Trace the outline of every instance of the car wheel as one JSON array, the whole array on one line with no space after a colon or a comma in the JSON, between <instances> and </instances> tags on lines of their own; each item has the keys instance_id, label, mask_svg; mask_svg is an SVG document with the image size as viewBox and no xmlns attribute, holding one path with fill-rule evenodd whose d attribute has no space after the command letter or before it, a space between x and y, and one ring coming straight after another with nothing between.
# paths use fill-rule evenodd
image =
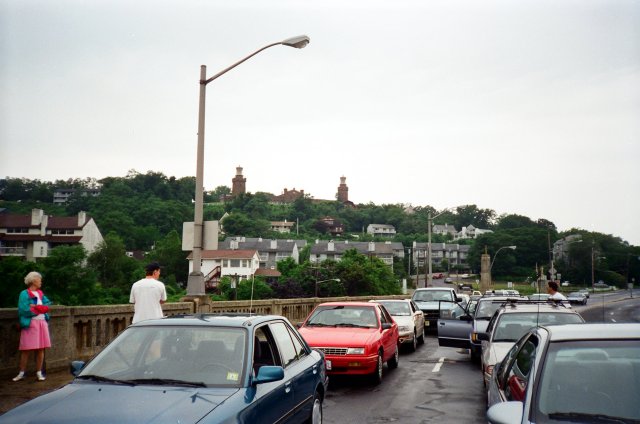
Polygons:
<instances>
[{"instance_id":1,"label":"car wheel","mask_svg":"<svg viewBox=\"0 0 640 424\"><path fill-rule=\"evenodd\" d=\"M398 367L399 361L399 347L397 344L396 347L393 357L387 361L388 366L390 369L394 369Z\"/></svg>"},{"instance_id":2,"label":"car wheel","mask_svg":"<svg viewBox=\"0 0 640 424\"><path fill-rule=\"evenodd\" d=\"M382 352L381 351L377 353L379 354L378 355L376 368L374 372L371 376L372 383L375 385L380 384L382 380L382 376L383 360Z\"/></svg>"},{"instance_id":3,"label":"car wheel","mask_svg":"<svg viewBox=\"0 0 640 424\"><path fill-rule=\"evenodd\" d=\"M410 347L410 351L413 352L415 352L417 348L417 335L414 330L414 333Z\"/></svg>"},{"instance_id":4,"label":"car wheel","mask_svg":"<svg viewBox=\"0 0 640 424\"><path fill-rule=\"evenodd\" d=\"M586 298L583 302L583 305L587 305L587 301Z\"/></svg>"},{"instance_id":5,"label":"car wheel","mask_svg":"<svg viewBox=\"0 0 640 424\"><path fill-rule=\"evenodd\" d=\"M423 344L425 343L425 338L424 329L424 325L421 330L421 334L418 340L418 343L422 345Z\"/></svg>"},{"instance_id":6,"label":"car wheel","mask_svg":"<svg viewBox=\"0 0 640 424\"><path fill-rule=\"evenodd\" d=\"M474 362L480 362L480 353L477 348L471 347L470 349L470 353L471 361Z\"/></svg>"},{"instance_id":7,"label":"car wheel","mask_svg":"<svg viewBox=\"0 0 640 424\"><path fill-rule=\"evenodd\" d=\"M314 396L311 414L309 418L305 423L308 424L321 424L323 420L323 411L322 407L323 407L322 397L319 391L316 391Z\"/></svg>"}]
</instances>

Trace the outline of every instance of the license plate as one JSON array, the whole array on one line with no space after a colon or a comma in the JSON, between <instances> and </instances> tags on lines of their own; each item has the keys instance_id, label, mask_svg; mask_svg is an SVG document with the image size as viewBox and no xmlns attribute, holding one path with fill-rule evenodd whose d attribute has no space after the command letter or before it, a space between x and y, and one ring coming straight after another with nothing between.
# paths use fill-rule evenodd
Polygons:
<instances>
[{"instance_id":1,"label":"license plate","mask_svg":"<svg viewBox=\"0 0 640 424\"><path fill-rule=\"evenodd\" d=\"M431 324L430 323L429 321L425 321L425 327L427 327Z\"/></svg>"},{"instance_id":2,"label":"license plate","mask_svg":"<svg viewBox=\"0 0 640 424\"><path fill-rule=\"evenodd\" d=\"M332 364L331 360L327 360L325 361L326 367L327 370L331 370L332 368Z\"/></svg>"}]
</instances>

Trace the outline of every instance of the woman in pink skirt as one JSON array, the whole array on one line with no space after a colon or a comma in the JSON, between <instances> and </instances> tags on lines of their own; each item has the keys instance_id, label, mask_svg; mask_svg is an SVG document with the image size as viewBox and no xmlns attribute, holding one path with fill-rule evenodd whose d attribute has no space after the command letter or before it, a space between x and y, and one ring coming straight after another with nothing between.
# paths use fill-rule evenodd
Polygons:
<instances>
[{"instance_id":1,"label":"woman in pink skirt","mask_svg":"<svg viewBox=\"0 0 640 424\"><path fill-rule=\"evenodd\" d=\"M25 278L26 289L19 294L18 312L21 329L19 351L20 349L20 370L18 375L12 381L19 381L25 379L25 373L29 352L34 350L36 358L37 379L41 381L45 380L42 370L44 358L44 349L51 346L48 326L49 314L48 315L50 301L43 293L41 289L42 281L42 276L37 272L29 272Z\"/></svg>"}]
</instances>

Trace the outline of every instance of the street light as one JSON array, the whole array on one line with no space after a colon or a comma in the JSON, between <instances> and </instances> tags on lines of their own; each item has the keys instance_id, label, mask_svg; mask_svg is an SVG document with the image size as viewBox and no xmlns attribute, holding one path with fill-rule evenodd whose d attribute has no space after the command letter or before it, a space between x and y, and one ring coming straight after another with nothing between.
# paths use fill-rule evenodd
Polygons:
<instances>
[{"instance_id":1,"label":"street light","mask_svg":"<svg viewBox=\"0 0 640 424\"><path fill-rule=\"evenodd\" d=\"M193 268L188 277L187 290L187 295L205 295L204 276L201 270L202 245L203 231L203 195L204 143L205 109L206 85L265 49L278 45L283 45L300 49L305 47L310 41L309 37L301 35L267 45L259 49L242 59L207 79L206 76L206 66L201 64L200 77L198 128L198 137L195 194L194 229L192 258L193 256Z\"/></svg>"},{"instance_id":2,"label":"street light","mask_svg":"<svg viewBox=\"0 0 640 424\"><path fill-rule=\"evenodd\" d=\"M321 283L331 281L339 282L342 281L338 278L331 278L333 279L329 279L318 281L315 282L315 297L318 297L318 285Z\"/></svg>"},{"instance_id":3,"label":"street light","mask_svg":"<svg viewBox=\"0 0 640 424\"><path fill-rule=\"evenodd\" d=\"M494 255L493 259L490 265L489 270L490 275L491 275L491 271L497 255L501 250L506 248L514 250L518 247L514 245L510 245L512 246L503 246L498 249Z\"/></svg>"},{"instance_id":4,"label":"street light","mask_svg":"<svg viewBox=\"0 0 640 424\"><path fill-rule=\"evenodd\" d=\"M450 212L448 207L441 212L433 217L431 215L431 211L428 212L428 246L427 251L428 269L428 273L425 280L425 287L431 286L432 282L432 253L431 242L432 222L433 220L446 212Z\"/></svg>"}]
</instances>

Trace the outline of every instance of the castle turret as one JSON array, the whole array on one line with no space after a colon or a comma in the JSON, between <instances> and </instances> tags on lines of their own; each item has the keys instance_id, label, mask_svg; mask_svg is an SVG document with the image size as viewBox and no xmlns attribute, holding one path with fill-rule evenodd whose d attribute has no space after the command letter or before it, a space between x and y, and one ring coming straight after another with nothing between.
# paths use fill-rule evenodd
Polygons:
<instances>
[{"instance_id":1,"label":"castle turret","mask_svg":"<svg viewBox=\"0 0 640 424\"><path fill-rule=\"evenodd\" d=\"M237 196L246 192L246 178L242 174L243 168L239 166L236 169L236 176L232 180L232 191L231 196Z\"/></svg>"},{"instance_id":2,"label":"castle turret","mask_svg":"<svg viewBox=\"0 0 640 424\"><path fill-rule=\"evenodd\" d=\"M346 184L346 178L347 177L343 176L340 179L340 184L338 188L337 196L337 200L342 203L346 203L349 201L348 196L348 187Z\"/></svg>"}]
</instances>

